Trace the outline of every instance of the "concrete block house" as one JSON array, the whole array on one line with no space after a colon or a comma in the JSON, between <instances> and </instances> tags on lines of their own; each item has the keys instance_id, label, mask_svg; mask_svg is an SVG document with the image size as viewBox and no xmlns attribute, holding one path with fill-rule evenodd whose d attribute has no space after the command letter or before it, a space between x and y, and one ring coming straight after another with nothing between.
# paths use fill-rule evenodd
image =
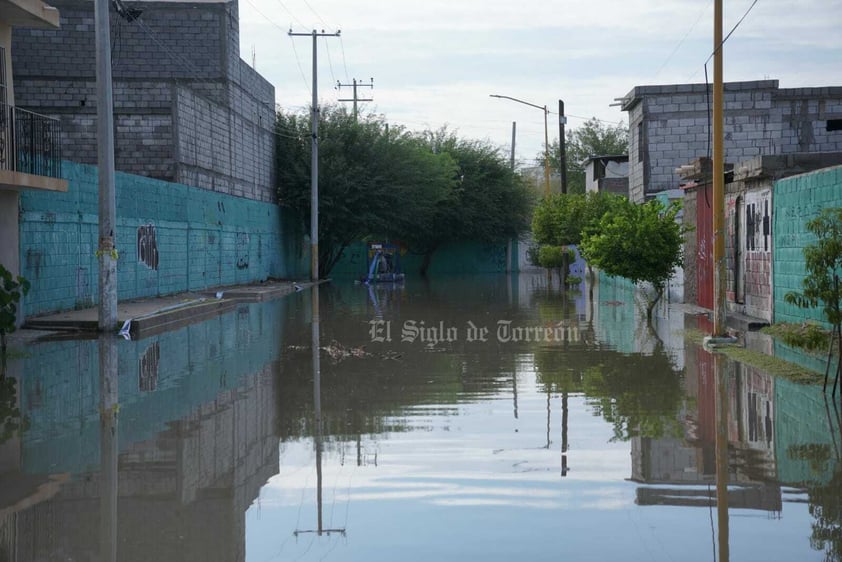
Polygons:
<instances>
[{"instance_id":1,"label":"concrete block house","mask_svg":"<svg viewBox=\"0 0 842 562\"><path fill-rule=\"evenodd\" d=\"M780 89L777 80L725 83L724 89L725 162L738 162L764 155L842 151L842 87ZM708 156L712 149L709 136L712 99L709 86L705 84L636 86L621 99L621 108L629 113L629 193L632 201L641 202L662 191L675 189L681 181L676 169L699 157Z\"/></svg>"},{"instance_id":2,"label":"concrete block house","mask_svg":"<svg viewBox=\"0 0 842 562\"><path fill-rule=\"evenodd\" d=\"M12 67L12 29L25 27L38 30L59 28L59 13L56 8L37 0L0 0L0 263L15 276L20 274L19 233L19 204L21 191L67 191L68 183L61 178L61 134L59 122L46 116L23 109L16 104ZM41 55L46 58L53 55L57 50L55 46L46 45Z\"/></svg>"},{"instance_id":3,"label":"concrete block house","mask_svg":"<svg viewBox=\"0 0 842 562\"><path fill-rule=\"evenodd\" d=\"M110 6L114 100L118 267L118 298L124 300L303 275L308 259L300 218L278 206L274 168L275 88L240 58L238 0L158 1L126 2L115 0ZM63 175L69 182L69 192L55 199L25 195L20 202L20 270L33 284L24 304L28 315L92 306L98 301L97 270L97 156L94 4L88 0L59 0L61 30L19 29L12 36L14 68L19 104L57 120L63 130Z\"/></svg>"},{"instance_id":4,"label":"concrete block house","mask_svg":"<svg viewBox=\"0 0 842 562\"><path fill-rule=\"evenodd\" d=\"M274 87L240 58L238 2L225 0L205 2L129 2L111 15L115 134L115 163L117 170L261 201L276 201L273 163ZM14 33L14 72L20 104L26 107L60 119L64 133L64 159L94 165L97 157L94 3L84 0L60 0L55 4L61 11L62 31L47 33L37 30L19 30ZM50 46L61 45L48 56L43 55Z\"/></svg>"},{"instance_id":5,"label":"concrete block house","mask_svg":"<svg viewBox=\"0 0 842 562\"><path fill-rule=\"evenodd\" d=\"M727 305L730 314L743 314L761 323L771 322L773 317L773 203L775 183L782 178L835 164L842 147L842 87L800 88L782 89L776 80L728 83L724 84L724 143L726 166L726 254L728 266ZM689 235L685 249L685 301L713 308L712 247L712 188L710 182L710 117L712 106L711 86L704 84L637 86L621 99L622 109L629 112L630 134L629 159L629 198L641 202L666 194L684 198L686 224L696 229Z\"/></svg>"},{"instance_id":6,"label":"concrete block house","mask_svg":"<svg viewBox=\"0 0 842 562\"><path fill-rule=\"evenodd\" d=\"M775 212L774 192L779 180L842 164L842 152L828 153L797 153L785 155L758 156L727 167L725 188L726 268L726 308L728 313L744 315L759 324L773 323L774 305L773 259L775 250L773 217ZM713 262L712 203L713 191L710 179L710 159L702 158L676 171L684 180L685 221L696 229L688 237L685 247L685 300L707 308L713 308ZM798 282L791 288L798 289Z\"/></svg>"}]
</instances>

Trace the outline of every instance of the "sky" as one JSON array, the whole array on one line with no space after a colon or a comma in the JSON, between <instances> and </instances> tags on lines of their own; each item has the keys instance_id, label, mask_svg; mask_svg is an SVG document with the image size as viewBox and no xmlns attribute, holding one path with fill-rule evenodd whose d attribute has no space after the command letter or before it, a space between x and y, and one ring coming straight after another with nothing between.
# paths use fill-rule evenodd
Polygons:
<instances>
[{"instance_id":1,"label":"sky","mask_svg":"<svg viewBox=\"0 0 842 562\"><path fill-rule=\"evenodd\" d=\"M516 153L520 165L531 165L544 146L544 105L550 110L548 125L550 142L559 136L558 100L564 100L568 129L578 127L591 116L612 124L627 122L627 114L610 105L638 85L706 82L704 64L713 50L713 0L424 0L239 0L241 56L276 87L276 102L283 111L307 111L312 98L312 37L288 37L288 30L300 33L341 31L341 36L318 39L318 93L320 104L335 104L339 98L352 98L351 87L336 88L336 81L374 83L374 88L359 88L358 97L374 99L360 104L361 111L383 115L387 121L414 130L448 128L467 138L486 140L508 155L511 147L512 121L517 122ZM777 79L781 88L842 85L842 0L724 0L724 29L726 34L746 15L724 46L724 76L726 81ZM510 96L538 106L532 107L506 99L492 98L491 94ZM707 70L712 81L712 61Z\"/></svg>"}]
</instances>

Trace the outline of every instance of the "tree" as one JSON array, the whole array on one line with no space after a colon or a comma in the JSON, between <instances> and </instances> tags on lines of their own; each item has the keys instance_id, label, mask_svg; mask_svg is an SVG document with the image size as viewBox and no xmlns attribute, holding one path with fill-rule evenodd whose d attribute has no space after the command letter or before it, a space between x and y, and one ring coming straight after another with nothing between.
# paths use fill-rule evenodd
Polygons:
<instances>
[{"instance_id":1,"label":"tree","mask_svg":"<svg viewBox=\"0 0 842 562\"><path fill-rule=\"evenodd\" d=\"M17 313L17 305L22 297L27 294L30 287L30 282L21 276L15 277L0 263L0 361L2 361L2 372L0 372L0 379L5 373L5 364L7 349L6 335L16 330Z\"/></svg>"},{"instance_id":2,"label":"tree","mask_svg":"<svg viewBox=\"0 0 842 562\"><path fill-rule=\"evenodd\" d=\"M622 121L616 125L607 125L593 116L578 128L566 130L565 157L567 173L567 193L585 193L585 173L582 162L591 156L602 155L623 155L628 153L628 128ZM560 172L560 152L558 138L549 147L549 159L551 167ZM535 159L543 165L545 155L543 151Z\"/></svg>"},{"instance_id":3,"label":"tree","mask_svg":"<svg viewBox=\"0 0 842 562\"><path fill-rule=\"evenodd\" d=\"M604 215L617 205L621 204L622 197L614 194L593 192L585 194L555 194L542 200L534 212L532 223L533 238L538 245L538 265L548 268L562 268L562 278L566 277L566 269L568 262L566 253L560 253L560 248L571 245L579 246L584 235L594 231Z\"/></svg>"},{"instance_id":4,"label":"tree","mask_svg":"<svg viewBox=\"0 0 842 562\"><path fill-rule=\"evenodd\" d=\"M842 271L842 208L822 209L820 215L806 223L806 227L816 238L815 242L806 246L803 250L807 275L802 281L803 292L788 292L784 297L786 302L804 308L811 308L822 304L824 316L833 328L830 338L824 386L826 390L833 350L834 338L842 351L842 286L840 286L840 271ZM837 364L833 394L836 393L842 362L841 358Z\"/></svg>"},{"instance_id":5,"label":"tree","mask_svg":"<svg viewBox=\"0 0 842 562\"><path fill-rule=\"evenodd\" d=\"M532 205L532 197L523 179L513 171L500 150L483 141L460 139L445 129L432 132L425 132L416 138L426 146L426 153L434 155L449 166L452 174L450 181L444 182L446 189L444 196L437 201L431 213L427 213L423 222L414 221L408 224L394 224L386 232L406 243L412 251L424 255L420 272L422 276L426 274L434 254L444 243L457 240L468 240L484 243L503 242L519 235L528 228Z\"/></svg>"},{"instance_id":6,"label":"tree","mask_svg":"<svg viewBox=\"0 0 842 562\"><path fill-rule=\"evenodd\" d=\"M668 282L676 268L682 264L682 250L686 228L675 221L681 205L676 202L665 208L657 199L639 206L623 198L612 210L604 215L595 229L585 235L582 240L581 250L587 262L611 275L624 277L636 283L647 282L653 286L655 293L654 298L648 299L647 318L650 322L653 309L662 296Z\"/></svg>"},{"instance_id":7,"label":"tree","mask_svg":"<svg viewBox=\"0 0 842 562\"><path fill-rule=\"evenodd\" d=\"M387 133L387 127L382 118L369 115L356 119L343 108L325 107L319 113L319 272L328 274L350 243L375 233L382 233L394 229L426 228L439 203L445 198L455 175L453 162L423 151L417 139L402 130L393 128ZM311 188L311 162L310 119L300 115L279 113L277 119L276 165L280 203L299 212L309 232Z\"/></svg>"}]
</instances>

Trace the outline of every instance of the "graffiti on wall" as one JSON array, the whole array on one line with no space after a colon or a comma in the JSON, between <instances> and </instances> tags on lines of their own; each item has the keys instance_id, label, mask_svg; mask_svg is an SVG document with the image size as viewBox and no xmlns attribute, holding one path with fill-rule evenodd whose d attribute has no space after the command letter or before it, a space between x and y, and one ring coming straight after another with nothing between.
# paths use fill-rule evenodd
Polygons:
<instances>
[{"instance_id":1,"label":"graffiti on wall","mask_svg":"<svg viewBox=\"0 0 842 562\"><path fill-rule=\"evenodd\" d=\"M158 271L159 255L157 246L155 226L151 224L139 226L137 232L137 249L138 261L144 264L151 269Z\"/></svg>"},{"instance_id":2,"label":"graffiti on wall","mask_svg":"<svg viewBox=\"0 0 842 562\"><path fill-rule=\"evenodd\" d=\"M771 210L770 191L765 191L758 194L749 193L747 196L746 213L746 250L750 252L771 252L771 218L770 214Z\"/></svg>"},{"instance_id":3,"label":"graffiti on wall","mask_svg":"<svg viewBox=\"0 0 842 562\"><path fill-rule=\"evenodd\" d=\"M247 269L249 266L249 233L236 233L236 249L237 263L236 265L238 269Z\"/></svg>"},{"instance_id":4,"label":"graffiti on wall","mask_svg":"<svg viewBox=\"0 0 842 562\"><path fill-rule=\"evenodd\" d=\"M139 378L138 382L140 391L147 392L154 391L157 387L160 359L160 348L157 341L148 347L139 359L139 369L138 367Z\"/></svg>"}]
</instances>

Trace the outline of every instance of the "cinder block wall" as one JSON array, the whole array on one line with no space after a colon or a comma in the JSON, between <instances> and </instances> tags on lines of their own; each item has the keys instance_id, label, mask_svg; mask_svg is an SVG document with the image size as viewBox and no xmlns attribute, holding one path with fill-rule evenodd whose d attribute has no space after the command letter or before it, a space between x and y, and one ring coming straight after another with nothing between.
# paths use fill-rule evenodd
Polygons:
<instances>
[{"instance_id":1,"label":"cinder block wall","mask_svg":"<svg viewBox=\"0 0 842 562\"><path fill-rule=\"evenodd\" d=\"M276 201L273 162L274 140L274 87L239 58L238 2L126 2L128 6L142 10L140 18L131 23L111 12L115 131L115 163L118 170L264 201ZM16 29L13 36L13 67L17 105L61 119L63 132L63 158L93 165L97 157L94 4L86 0L57 0L53 3L60 11L62 28L54 31Z\"/></svg>"},{"instance_id":2,"label":"cinder block wall","mask_svg":"<svg viewBox=\"0 0 842 562\"><path fill-rule=\"evenodd\" d=\"M842 87L779 89L777 80L759 81L726 83L724 87L724 143L726 162L737 162L759 155L788 154L798 152L825 152L842 150L842 131L827 131L827 120L842 119ZM708 87L703 83L636 87L626 97L630 128L629 165L629 187L631 199L640 203L647 196L663 190L676 188L681 182L674 169L698 157L708 155L712 149L709 139L710 128Z\"/></svg>"},{"instance_id":3,"label":"cinder block wall","mask_svg":"<svg viewBox=\"0 0 842 562\"><path fill-rule=\"evenodd\" d=\"M125 299L170 294L219 286L254 282L272 278L305 277L309 259L301 235L300 220L277 205L119 172L116 177L117 198L118 298ZM62 168L70 186L67 193L22 193L20 229L21 272L33 285L24 303L25 315L29 315L91 306L98 301L98 263L96 255L98 236L98 187L97 168L65 161Z\"/></svg>"},{"instance_id":4,"label":"cinder block wall","mask_svg":"<svg viewBox=\"0 0 842 562\"><path fill-rule=\"evenodd\" d=\"M842 165L780 180L775 183L773 201L773 274L774 322L801 322L806 320L825 321L820 308L802 309L784 302L784 295L790 291L801 291L805 270L803 248L814 240L813 235L806 230L806 222L817 216L822 209L842 207Z\"/></svg>"}]
</instances>

